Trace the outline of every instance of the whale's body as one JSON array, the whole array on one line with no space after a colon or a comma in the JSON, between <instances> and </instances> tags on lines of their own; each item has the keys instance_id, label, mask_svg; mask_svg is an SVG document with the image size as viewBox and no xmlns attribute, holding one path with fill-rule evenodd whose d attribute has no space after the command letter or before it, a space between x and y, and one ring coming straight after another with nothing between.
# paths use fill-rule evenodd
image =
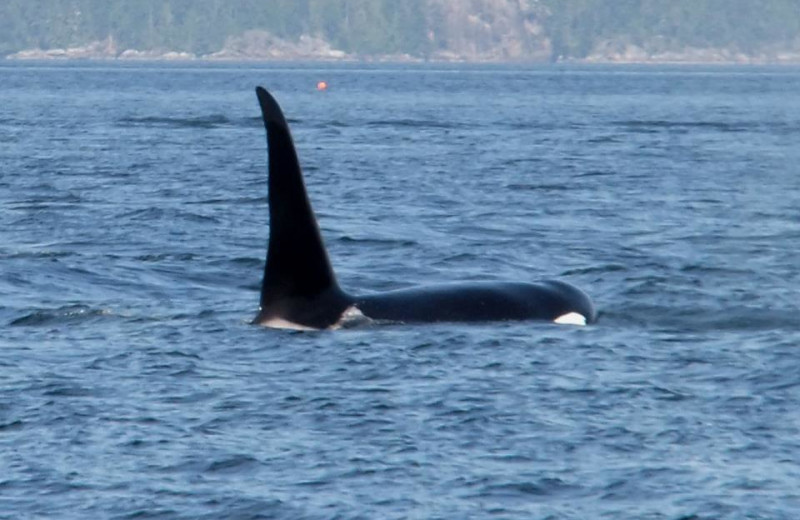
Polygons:
<instances>
[{"instance_id":1,"label":"whale's body","mask_svg":"<svg viewBox=\"0 0 800 520\"><path fill-rule=\"evenodd\" d=\"M305 187L299 162L288 125L277 102L265 89L257 87L257 93L267 134L269 173L270 236L261 290L260 311L253 323L279 328L314 329L335 328L365 321L416 323L448 321L457 322L540 320L559 323L586 324L596 321L596 311L589 297L577 288L560 281L458 283L415 287L393 291L357 296L346 293L339 286L329 260Z\"/></svg>"}]
</instances>

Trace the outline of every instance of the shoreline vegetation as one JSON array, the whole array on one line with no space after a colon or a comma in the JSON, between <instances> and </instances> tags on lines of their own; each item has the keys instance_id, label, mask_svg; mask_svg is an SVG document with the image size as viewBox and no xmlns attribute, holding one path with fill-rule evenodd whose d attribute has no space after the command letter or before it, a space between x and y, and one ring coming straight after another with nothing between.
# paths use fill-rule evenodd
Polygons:
<instances>
[{"instance_id":1,"label":"shoreline vegetation","mask_svg":"<svg viewBox=\"0 0 800 520\"><path fill-rule=\"evenodd\" d=\"M204 54L165 49L140 50L136 49L122 49L111 36L102 41L72 47L43 49L38 48L26 49L6 55L5 60L97 60L120 61L196 61L221 62L244 61L262 62L279 61L380 62L395 63L533 63L662 64L695 64L800 65L800 50L775 49L754 54L723 48L702 48L688 47L678 50L651 50L639 45L604 42L585 57L550 57L548 46L529 56L510 57L500 52L474 55L445 51L422 57L405 53L385 54L365 54L349 53L335 48L322 38L302 35L294 42L276 37L265 31L254 30L237 37L228 38L223 48L215 52Z\"/></svg>"},{"instance_id":2,"label":"shoreline vegetation","mask_svg":"<svg viewBox=\"0 0 800 520\"><path fill-rule=\"evenodd\" d=\"M0 4L0 58L27 60L69 59L122 60L293 61L527 63L800 64L800 0L507 0L177 0L3 0Z\"/></svg>"}]
</instances>

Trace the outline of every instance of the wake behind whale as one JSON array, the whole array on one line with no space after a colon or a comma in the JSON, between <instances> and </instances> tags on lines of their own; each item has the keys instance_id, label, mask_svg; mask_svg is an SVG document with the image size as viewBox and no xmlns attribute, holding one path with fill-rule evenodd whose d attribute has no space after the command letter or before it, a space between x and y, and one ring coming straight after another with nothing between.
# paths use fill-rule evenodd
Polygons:
<instances>
[{"instance_id":1,"label":"wake behind whale","mask_svg":"<svg viewBox=\"0 0 800 520\"><path fill-rule=\"evenodd\" d=\"M271 327L301 329L324 329L368 321L412 323L535 320L584 325L596 321L596 311L589 297L580 290L564 282L548 280L536 283L516 282L494 282L460 283L416 287L380 293L355 296L344 292L339 286L329 260L305 187L299 162L288 125L280 107L270 93L258 86L256 92L260 105L267 136L268 152L270 234L261 290L260 311L253 323Z\"/></svg>"}]
</instances>

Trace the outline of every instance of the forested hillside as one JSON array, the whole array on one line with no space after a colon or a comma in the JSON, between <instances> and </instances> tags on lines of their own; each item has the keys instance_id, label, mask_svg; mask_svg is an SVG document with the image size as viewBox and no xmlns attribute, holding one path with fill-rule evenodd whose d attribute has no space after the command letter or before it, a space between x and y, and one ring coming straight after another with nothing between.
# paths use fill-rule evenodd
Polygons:
<instances>
[{"instance_id":1,"label":"forested hillside","mask_svg":"<svg viewBox=\"0 0 800 520\"><path fill-rule=\"evenodd\" d=\"M1 0L0 5L0 56L38 49L16 57L155 57L171 53L177 57L268 58L315 57L337 59L380 58L548 61L552 60L640 60L694 56L700 59L742 59L785 60L800 55L800 0L341 0Z\"/></svg>"}]
</instances>

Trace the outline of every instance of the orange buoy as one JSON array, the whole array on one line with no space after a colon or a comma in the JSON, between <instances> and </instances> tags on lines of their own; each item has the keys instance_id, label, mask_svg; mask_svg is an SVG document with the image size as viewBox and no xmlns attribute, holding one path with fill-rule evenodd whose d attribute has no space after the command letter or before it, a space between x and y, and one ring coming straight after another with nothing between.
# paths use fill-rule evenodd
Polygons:
<instances>
[{"instance_id":1,"label":"orange buoy","mask_svg":"<svg viewBox=\"0 0 800 520\"><path fill-rule=\"evenodd\" d=\"M317 84L317 90L322 91L326 90L328 87L328 86L327 82L323 81L319 81Z\"/></svg>"}]
</instances>

